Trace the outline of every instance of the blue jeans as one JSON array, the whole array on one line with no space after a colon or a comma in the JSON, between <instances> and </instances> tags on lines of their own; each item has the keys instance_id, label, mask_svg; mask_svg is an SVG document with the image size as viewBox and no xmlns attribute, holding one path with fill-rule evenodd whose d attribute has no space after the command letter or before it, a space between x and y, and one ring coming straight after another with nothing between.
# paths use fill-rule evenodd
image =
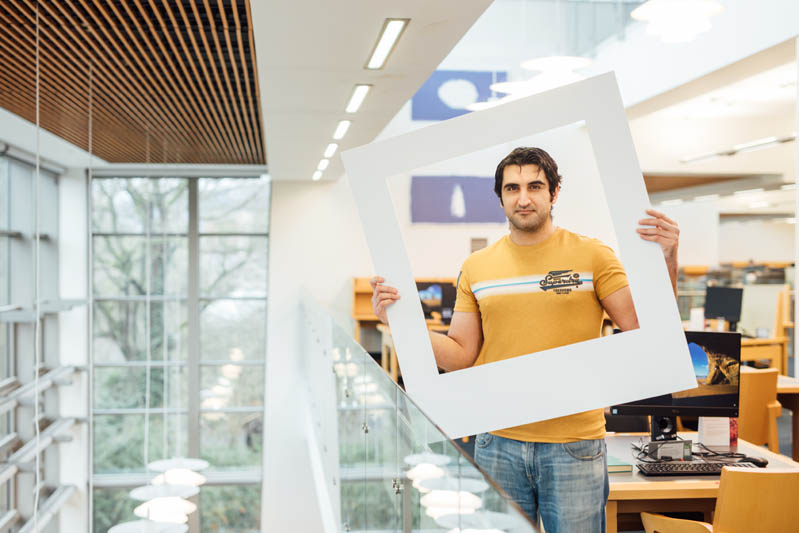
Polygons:
<instances>
[{"instance_id":1,"label":"blue jeans","mask_svg":"<svg viewBox=\"0 0 799 533\"><path fill-rule=\"evenodd\" d=\"M606 447L603 439L561 443L526 442L509 439L486 433L476 435L474 458L476 462L508 495L536 523L540 514L546 533L605 533L605 506L609 491L606 457Z\"/></svg>"}]
</instances>

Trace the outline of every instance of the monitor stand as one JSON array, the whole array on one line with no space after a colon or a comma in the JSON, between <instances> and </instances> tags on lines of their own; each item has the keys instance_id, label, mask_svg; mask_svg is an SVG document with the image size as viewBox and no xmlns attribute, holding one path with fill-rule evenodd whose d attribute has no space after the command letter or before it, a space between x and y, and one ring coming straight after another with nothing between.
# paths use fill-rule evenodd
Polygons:
<instances>
[{"instance_id":1,"label":"monitor stand","mask_svg":"<svg viewBox=\"0 0 799 533\"><path fill-rule=\"evenodd\" d=\"M651 416L650 421L650 435L651 441L659 441L676 440L677 426L676 421L676 417L672 416Z\"/></svg>"}]
</instances>

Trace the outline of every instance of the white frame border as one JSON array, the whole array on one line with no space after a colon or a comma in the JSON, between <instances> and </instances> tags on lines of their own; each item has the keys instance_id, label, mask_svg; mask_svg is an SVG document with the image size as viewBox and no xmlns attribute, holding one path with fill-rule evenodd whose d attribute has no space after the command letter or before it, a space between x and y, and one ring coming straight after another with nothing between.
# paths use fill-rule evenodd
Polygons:
<instances>
[{"instance_id":1,"label":"white frame border","mask_svg":"<svg viewBox=\"0 0 799 533\"><path fill-rule=\"evenodd\" d=\"M608 73L489 109L457 117L416 131L342 152L342 156L376 271L405 296L388 309L388 317L407 393L452 438L500 429L696 387L696 381L668 274L659 245L641 240L635 229L649 202L614 73ZM386 181L391 176L582 120L586 123L618 242L618 254L626 268L640 329L610 336L439 375L409 262Z\"/></svg>"}]
</instances>

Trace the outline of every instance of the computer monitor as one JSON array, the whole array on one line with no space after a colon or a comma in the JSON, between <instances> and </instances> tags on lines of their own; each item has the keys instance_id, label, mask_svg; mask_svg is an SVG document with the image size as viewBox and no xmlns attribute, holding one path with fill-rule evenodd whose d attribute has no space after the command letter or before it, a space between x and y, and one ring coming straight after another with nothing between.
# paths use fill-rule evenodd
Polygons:
<instances>
[{"instance_id":1,"label":"computer monitor","mask_svg":"<svg viewBox=\"0 0 799 533\"><path fill-rule=\"evenodd\" d=\"M418 292L422 305L425 317L428 318L432 318L432 312L434 311L440 313L442 305L442 286L440 283L418 282L416 283Z\"/></svg>"},{"instance_id":2,"label":"computer monitor","mask_svg":"<svg viewBox=\"0 0 799 533\"><path fill-rule=\"evenodd\" d=\"M441 305L442 323L449 324L451 320L456 298L457 289L455 285L450 283L444 283L442 286L442 298Z\"/></svg>"},{"instance_id":3,"label":"computer monitor","mask_svg":"<svg viewBox=\"0 0 799 533\"><path fill-rule=\"evenodd\" d=\"M456 289L453 283L439 282L416 282L417 288L424 312L426 318L432 318L432 312L436 312L440 314L444 323L448 323L451 318L456 296Z\"/></svg>"},{"instance_id":4,"label":"computer monitor","mask_svg":"<svg viewBox=\"0 0 799 533\"><path fill-rule=\"evenodd\" d=\"M722 319L727 320L730 324L730 331L734 331L741 316L743 289L730 287L707 287L704 310L705 318L712 319Z\"/></svg>"},{"instance_id":5,"label":"computer monitor","mask_svg":"<svg viewBox=\"0 0 799 533\"><path fill-rule=\"evenodd\" d=\"M697 382L696 388L614 406L610 409L612 414L627 415L652 415L651 430L653 440L668 440L676 435L676 425L673 418L679 415L692 416L725 417L737 417L739 407L740 361L741 334L732 332L712 332L690 331L685 333Z\"/></svg>"}]
</instances>

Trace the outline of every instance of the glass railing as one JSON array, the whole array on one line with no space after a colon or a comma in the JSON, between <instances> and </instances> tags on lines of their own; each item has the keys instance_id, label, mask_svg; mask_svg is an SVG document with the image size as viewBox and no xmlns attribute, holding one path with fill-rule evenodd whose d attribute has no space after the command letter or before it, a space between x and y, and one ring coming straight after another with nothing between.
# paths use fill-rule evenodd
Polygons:
<instances>
[{"instance_id":1,"label":"glass railing","mask_svg":"<svg viewBox=\"0 0 799 533\"><path fill-rule=\"evenodd\" d=\"M365 351L316 304L306 298L302 305L303 330L307 333L302 352L304 369L308 378L310 443L320 475L318 495L329 502L329 523L338 525L330 530L345 532L363 531L422 532L442 531L455 533L500 532L533 532L538 530L521 511L475 465L470 458L435 425Z\"/></svg>"}]
</instances>

